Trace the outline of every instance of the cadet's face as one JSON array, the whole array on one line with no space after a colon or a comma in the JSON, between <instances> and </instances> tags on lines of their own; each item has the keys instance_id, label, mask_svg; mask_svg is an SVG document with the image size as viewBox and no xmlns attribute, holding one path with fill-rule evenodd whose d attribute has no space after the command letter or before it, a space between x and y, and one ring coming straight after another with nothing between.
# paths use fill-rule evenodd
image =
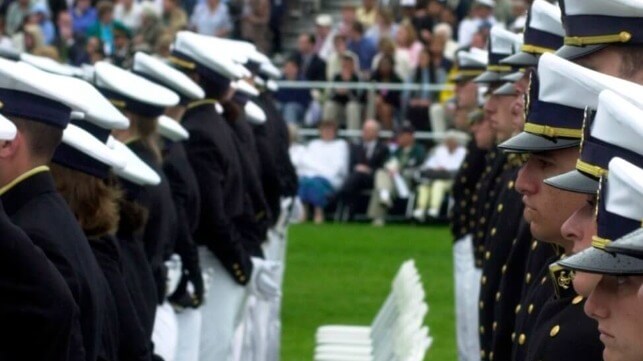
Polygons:
<instances>
[{"instance_id":1,"label":"cadet's face","mask_svg":"<svg viewBox=\"0 0 643 361\"><path fill-rule=\"evenodd\" d=\"M516 130L513 119L512 110L512 104L516 97L514 96L491 95L485 104L484 108L485 112L485 116L489 118L491 122L491 126L496 134L496 141L500 143L510 138Z\"/></svg>"},{"instance_id":2,"label":"cadet's face","mask_svg":"<svg viewBox=\"0 0 643 361\"><path fill-rule=\"evenodd\" d=\"M638 296L638 292L643 283L643 276L613 276L603 275L600 281L590 295L585 304L585 313L598 321L598 325L601 341L604 345L603 357L605 361L634 361L643 359L643 311L643 298Z\"/></svg>"},{"instance_id":3,"label":"cadet's face","mask_svg":"<svg viewBox=\"0 0 643 361\"><path fill-rule=\"evenodd\" d=\"M477 147L481 149L491 149L493 146L495 138L494 136L494 132L491 126L491 122L486 118L482 120L473 124L471 128Z\"/></svg>"},{"instance_id":4,"label":"cadet's face","mask_svg":"<svg viewBox=\"0 0 643 361\"><path fill-rule=\"evenodd\" d=\"M456 96L459 107L470 109L477 105L477 93L478 89L476 83L471 81L467 82L463 82L456 84Z\"/></svg>"},{"instance_id":5,"label":"cadet's face","mask_svg":"<svg viewBox=\"0 0 643 361\"><path fill-rule=\"evenodd\" d=\"M582 207L586 200L585 195L566 192L543 184L544 179L573 170L578 156L578 148L572 148L533 154L529 158L519 172L516 182L516 189L523 195L524 211L525 220L530 223L530 228L534 237L539 240L560 245L565 248L566 253L571 252L573 243L561 237L561 226L572 214L576 210Z\"/></svg>"}]
</instances>

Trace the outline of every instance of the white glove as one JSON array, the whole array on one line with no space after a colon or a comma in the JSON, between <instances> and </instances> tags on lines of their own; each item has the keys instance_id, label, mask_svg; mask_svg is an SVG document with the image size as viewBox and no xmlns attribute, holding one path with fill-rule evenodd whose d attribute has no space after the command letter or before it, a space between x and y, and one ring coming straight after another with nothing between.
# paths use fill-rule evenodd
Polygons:
<instances>
[{"instance_id":1,"label":"white glove","mask_svg":"<svg viewBox=\"0 0 643 361\"><path fill-rule=\"evenodd\" d=\"M276 281L281 266L281 262L268 261L258 258L252 256L251 260L253 264L253 269L249 285L250 292L251 292L260 299L268 300L272 300L280 297L281 293Z\"/></svg>"},{"instance_id":2,"label":"white glove","mask_svg":"<svg viewBox=\"0 0 643 361\"><path fill-rule=\"evenodd\" d=\"M168 260L164 262L167 270L166 281L166 296L173 294L176 290L178 286L182 276L182 262L180 256L174 253Z\"/></svg>"}]
</instances>

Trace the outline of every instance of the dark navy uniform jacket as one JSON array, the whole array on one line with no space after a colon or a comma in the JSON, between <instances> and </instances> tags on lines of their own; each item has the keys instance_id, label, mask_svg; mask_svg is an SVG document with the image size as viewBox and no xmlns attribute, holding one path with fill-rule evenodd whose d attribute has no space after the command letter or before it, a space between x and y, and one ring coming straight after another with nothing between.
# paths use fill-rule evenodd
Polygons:
<instances>
[{"instance_id":1,"label":"dark navy uniform jacket","mask_svg":"<svg viewBox=\"0 0 643 361\"><path fill-rule=\"evenodd\" d=\"M10 222L0 202L0 298L0 323L2 327L0 334L0 360L66 361L75 358L70 356L84 351L74 347L71 335L80 333L79 317L78 309L64 279L39 248L34 245L24 232Z\"/></svg>"},{"instance_id":2,"label":"dark navy uniform jacket","mask_svg":"<svg viewBox=\"0 0 643 361\"><path fill-rule=\"evenodd\" d=\"M80 310L80 329L82 333L74 332L72 334L75 349L80 350L84 345L84 354L71 355L76 359L97 360L104 320L105 306L104 300L109 290L100 268L80 227L64 199L57 193L53 178L47 170L30 176L12 187L0 196L6 211L12 222L22 229L37 246L42 250L64 278Z\"/></svg>"},{"instance_id":3,"label":"dark navy uniform jacket","mask_svg":"<svg viewBox=\"0 0 643 361\"><path fill-rule=\"evenodd\" d=\"M450 214L450 221L451 231L454 237L455 242L471 232L469 225L470 217L470 209L472 205L472 197L476 184L479 180L485 168L485 158L487 151L477 148L475 141L470 141L467 147L467 153L459 170L454 180L453 186L451 191L454 202Z\"/></svg>"}]
</instances>

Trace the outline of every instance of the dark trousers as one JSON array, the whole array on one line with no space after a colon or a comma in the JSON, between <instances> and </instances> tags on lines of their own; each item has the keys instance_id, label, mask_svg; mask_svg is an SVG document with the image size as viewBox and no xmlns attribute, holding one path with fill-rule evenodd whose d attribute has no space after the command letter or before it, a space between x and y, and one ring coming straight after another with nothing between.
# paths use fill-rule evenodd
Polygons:
<instances>
[{"instance_id":1,"label":"dark trousers","mask_svg":"<svg viewBox=\"0 0 643 361\"><path fill-rule=\"evenodd\" d=\"M369 190L373 189L374 179L373 175L359 172L353 172L348 177L339 193L339 197L344 203L348 207L349 213L352 216L358 198L363 190Z\"/></svg>"}]
</instances>

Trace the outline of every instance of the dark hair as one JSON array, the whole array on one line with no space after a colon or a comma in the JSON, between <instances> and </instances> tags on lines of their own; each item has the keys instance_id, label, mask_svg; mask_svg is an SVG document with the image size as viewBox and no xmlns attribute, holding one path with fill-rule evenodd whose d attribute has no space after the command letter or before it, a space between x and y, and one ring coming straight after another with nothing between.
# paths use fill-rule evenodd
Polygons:
<instances>
[{"instance_id":1,"label":"dark hair","mask_svg":"<svg viewBox=\"0 0 643 361\"><path fill-rule=\"evenodd\" d=\"M363 34L364 32L364 27L362 23L358 21L355 21L352 25L351 30L360 33L358 34Z\"/></svg>"},{"instance_id":2,"label":"dark hair","mask_svg":"<svg viewBox=\"0 0 643 361\"><path fill-rule=\"evenodd\" d=\"M641 64L643 64L643 46L639 45L617 44L613 45L615 50L618 51L622 59L621 66L619 70L622 77L627 78L625 79L635 77L638 72L643 70L643 68L641 68Z\"/></svg>"},{"instance_id":3,"label":"dark hair","mask_svg":"<svg viewBox=\"0 0 643 361\"><path fill-rule=\"evenodd\" d=\"M101 0L96 4L97 14L99 18L103 16L105 13L114 11L113 10L114 6L112 2L107 0Z\"/></svg>"},{"instance_id":4,"label":"dark hair","mask_svg":"<svg viewBox=\"0 0 643 361\"><path fill-rule=\"evenodd\" d=\"M59 128L39 122L29 120L10 116L10 119L15 125L20 132L24 134L28 142L28 147L33 157L48 163L53 156L54 152L60 143L62 139L63 130Z\"/></svg>"}]
</instances>

